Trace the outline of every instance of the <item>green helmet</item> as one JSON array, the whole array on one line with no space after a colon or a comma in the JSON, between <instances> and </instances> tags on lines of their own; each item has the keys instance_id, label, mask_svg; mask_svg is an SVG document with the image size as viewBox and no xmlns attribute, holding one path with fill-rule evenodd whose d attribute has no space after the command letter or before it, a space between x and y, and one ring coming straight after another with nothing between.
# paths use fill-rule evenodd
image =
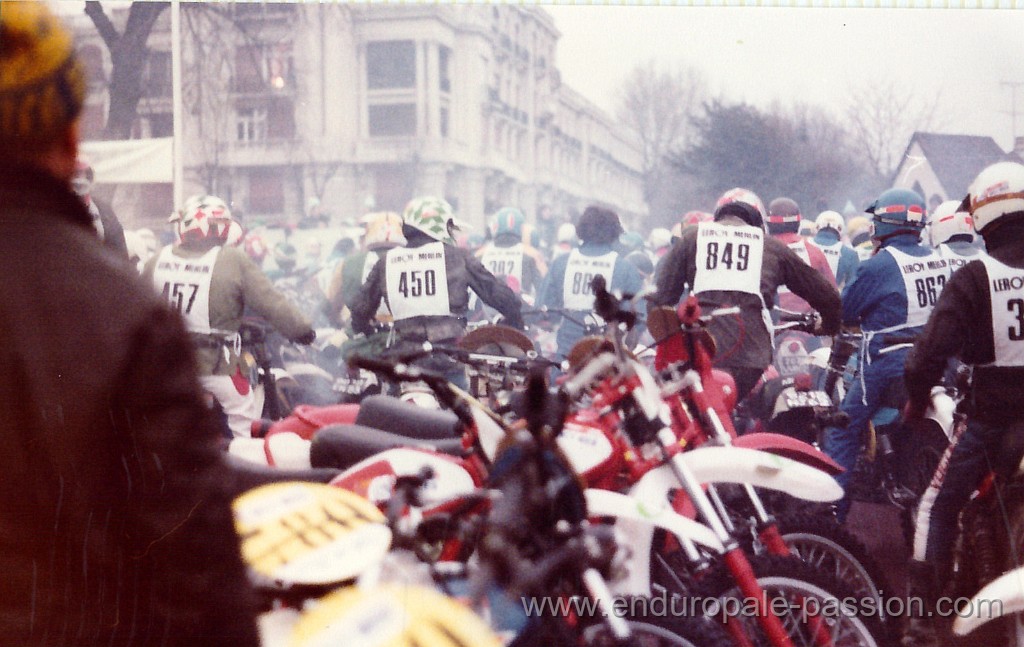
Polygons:
<instances>
[{"instance_id":1,"label":"green helmet","mask_svg":"<svg viewBox=\"0 0 1024 647\"><path fill-rule=\"evenodd\" d=\"M496 237L500 235L513 235L517 237L522 237L523 229L526 222L526 218L522 211L514 207L503 207L492 216L489 229L492 237Z\"/></svg>"},{"instance_id":2,"label":"green helmet","mask_svg":"<svg viewBox=\"0 0 1024 647\"><path fill-rule=\"evenodd\" d=\"M443 199L429 196L412 199L406 206L402 215L403 223L439 241L453 244L455 243L452 233L455 215L451 205Z\"/></svg>"}]
</instances>

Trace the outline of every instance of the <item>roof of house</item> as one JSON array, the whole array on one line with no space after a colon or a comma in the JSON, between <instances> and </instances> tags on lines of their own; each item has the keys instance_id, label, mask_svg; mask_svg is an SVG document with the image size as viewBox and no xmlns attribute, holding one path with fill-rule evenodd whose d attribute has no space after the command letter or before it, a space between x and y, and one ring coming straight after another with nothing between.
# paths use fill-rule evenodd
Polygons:
<instances>
[{"instance_id":1,"label":"roof of house","mask_svg":"<svg viewBox=\"0 0 1024 647\"><path fill-rule=\"evenodd\" d=\"M966 195L970 184L981 170L994 163L1006 160L1022 162L1020 157L1013 153L1006 153L990 136L961 135L915 132L912 137L903 158L905 159L915 141L919 144L932 169L951 199Z\"/></svg>"}]
</instances>

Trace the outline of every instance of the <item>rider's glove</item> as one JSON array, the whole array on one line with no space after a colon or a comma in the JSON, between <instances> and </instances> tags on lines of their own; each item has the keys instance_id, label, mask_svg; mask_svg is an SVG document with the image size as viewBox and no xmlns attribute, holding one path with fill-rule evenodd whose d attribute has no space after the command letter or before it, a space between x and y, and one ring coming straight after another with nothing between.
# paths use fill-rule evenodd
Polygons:
<instances>
[{"instance_id":1,"label":"rider's glove","mask_svg":"<svg viewBox=\"0 0 1024 647\"><path fill-rule=\"evenodd\" d=\"M298 336L294 337L291 341L298 344L307 345L311 344L315 341L316 337L316 330L310 329Z\"/></svg>"}]
</instances>

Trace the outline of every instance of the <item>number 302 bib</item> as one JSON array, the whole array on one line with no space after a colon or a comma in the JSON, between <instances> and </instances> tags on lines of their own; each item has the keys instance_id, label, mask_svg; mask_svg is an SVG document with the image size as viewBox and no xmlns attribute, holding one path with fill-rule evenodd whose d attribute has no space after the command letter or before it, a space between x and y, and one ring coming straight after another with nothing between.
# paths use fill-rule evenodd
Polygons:
<instances>
[{"instance_id":1,"label":"number 302 bib","mask_svg":"<svg viewBox=\"0 0 1024 647\"><path fill-rule=\"evenodd\" d=\"M389 250L385 258L386 297L391 311L396 321L419 316L451 316L445 258L444 243L437 242L410 249L400 248Z\"/></svg>"},{"instance_id":2,"label":"number 302 bib","mask_svg":"<svg viewBox=\"0 0 1024 647\"><path fill-rule=\"evenodd\" d=\"M693 289L694 294L715 290L747 293L761 297L760 286L764 247L763 231L750 226L732 226L715 223L701 223L698 227L695 262L696 267Z\"/></svg>"}]
</instances>

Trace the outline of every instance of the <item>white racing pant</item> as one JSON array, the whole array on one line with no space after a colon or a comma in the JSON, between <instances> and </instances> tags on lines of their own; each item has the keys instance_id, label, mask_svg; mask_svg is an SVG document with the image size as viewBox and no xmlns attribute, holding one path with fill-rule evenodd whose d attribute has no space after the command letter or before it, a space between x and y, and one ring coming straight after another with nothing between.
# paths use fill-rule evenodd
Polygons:
<instances>
[{"instance_id":1,"label":"white racing pant","mask_svg":"<svg viewBox=\"0 0 1024 647\"><path fill-rule=\"evenodd\" d=\"M244 382L245 393L240 393L236 379L231 376L204 376L200 378L202 386L214 396L220 404L226 415L228 425L234 437L239 438L251 438L251 423L261 416L263 405L263 393L261 389L257 394L248 383Z\"/></svg>"}]
</instances>

